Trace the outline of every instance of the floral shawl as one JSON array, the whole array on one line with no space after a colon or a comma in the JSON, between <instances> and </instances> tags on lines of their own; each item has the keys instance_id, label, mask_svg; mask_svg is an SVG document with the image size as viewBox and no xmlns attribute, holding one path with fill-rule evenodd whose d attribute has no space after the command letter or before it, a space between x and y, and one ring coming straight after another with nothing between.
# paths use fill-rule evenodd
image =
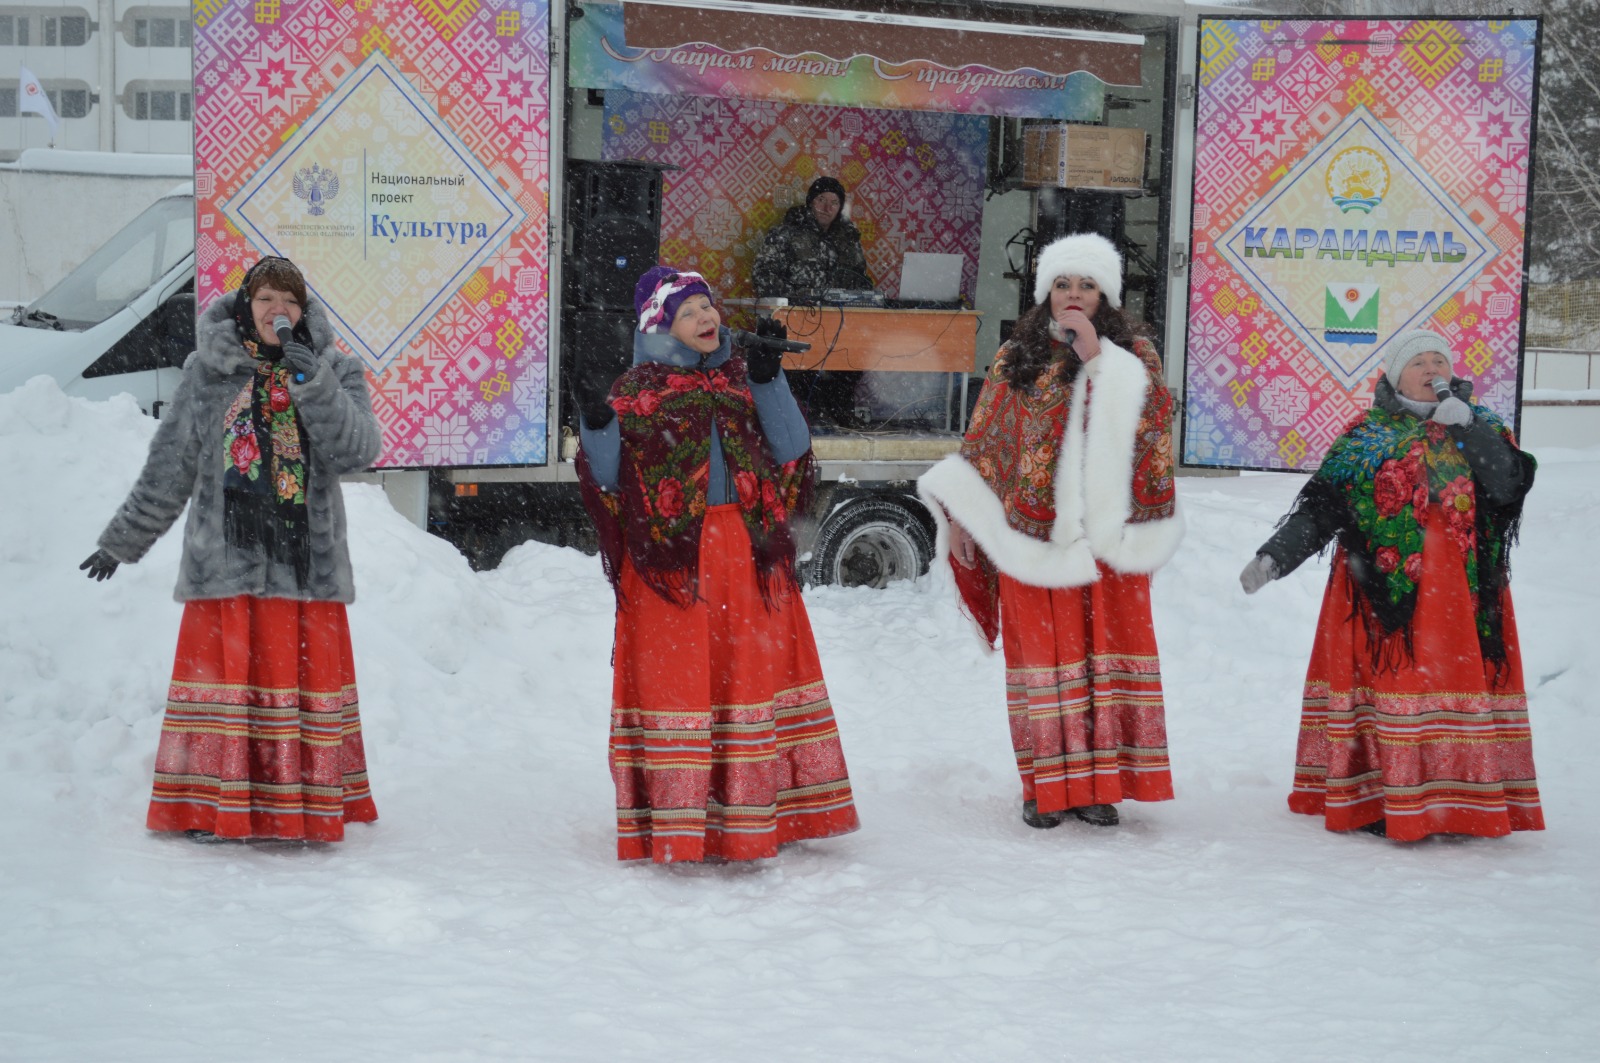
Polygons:
<instances>
[{"instance_id":1,"label":"floral shawl","mask_svg":"<svg viewBox=\"0 0 1600 1063\"><path fill-rule=\"evenodd\" d=\"M1174 400L1161 381L1159 359L1152 343L1139 339L1131 352L1103 339L1100 356L1070 374L1060 371L1062 344L1053 365L1029 387L1013 387L1003 374L1011 346L1002 347L984 388L959 454L943 459L919 479L919 492L940 524L942 553L948 516L971 533L981 550L976 567L951 566L962 602L991 644L998 633L998 574L1003 573L1036 587L1080 586L1097 581L1100 563L1121 572L1152 572L1173 556L1183 531L1176 504L1170 428Z\"/></svg>"},{"instance_id":2,"label":"floral shawl","mask_svg":"<svg viewBox=\"0 0 1600 1063\"><path fill-rule=\"evenodd\" d=\"M960 453L976 469L1003 506L1009 526L1035 539L1049 539L1056 519L1056 474L1075 376L1062 378L1053 368L1040 376L1031 389L1016 389L1006 382L1004 372L1010 345L1001 348L974 413ZM1153 344L1138 338L1133 351L1151 372L1152 391L1140 415L1132 463L1132 498L1128 522L1134 524L1171 518L1175 510L1175 483L1172 472L1170 434L1173 400L1160 381L1161 365Z\"/></svg>"},{"instance_id":3,"label":"floral shawl","mask_svg":"<svg viewBox=\"0 0 1600 1063\"><path fill-rule=\"evenodd\" d=\"M1471 467L1444 425L1377 404L1334 442L1318 471L1302 491L1289 515L1311 506L1334 516L1359 612L1365 620L1375 667L1393 666L1412 655L1412 623L1421 577L1425 521L1442 519L1447 537L1462 557L1469 589L1476 601L1476 627L1483 659L1502 667L1506 659L1501 600L1509 579L1509 548L1516 540L1523 498L1501 506L1479 497ZM1499 416L1474 402L1474 414L1512 445L1517 444ZM1521 455L1531 467L1532 456Z\"/></svg>"},{"instance_id":4,"label":"floral shawl","mask_svg":"<svg viewBox=\"0 0 1600 1063\"><path fill-rule=\"evenodd\" d=\"M306 505L307 449L288 385L289 371L282 361L272 356L282 352L246 338L242 345L254 362L255 371L225 412L221 445L224 498L224 534L229 546L262 548L271 559L293 565L298 585L305 587L310 569L310 546Z\"/></svg>"},{"instance_id":5,"label":"floral shawl","mask_svg":"<svg viewBox=\"0 0 1600 1063\"><path fill-rule=\"evenodd\" d=\"M764 602L786 594L795 585L794 542L788 526L790 514L804 506L811 478L811 451L780 467L771 458L757 418L743 360L734 358L717 367L699 370L658 363L638 364L623 374L612 388L610 401L618 416L623 451L616 492L602 491L592 478L580 452L580 470L586 502L600 535L602 560L609 579L619 592L623 558L629 559L645 583L666 600L685 608L697 599L700 532L707 507L713 429L717 436L749 537Z\"/></svg>"}]
</instances>

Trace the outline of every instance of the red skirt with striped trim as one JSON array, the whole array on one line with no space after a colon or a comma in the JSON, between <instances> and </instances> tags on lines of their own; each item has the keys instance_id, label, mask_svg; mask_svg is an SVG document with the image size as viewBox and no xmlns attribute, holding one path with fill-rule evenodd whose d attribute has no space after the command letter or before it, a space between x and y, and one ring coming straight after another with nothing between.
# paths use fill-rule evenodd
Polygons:
<instances>
[{"instance_id":1,"label":"red skirt with striped trim","mask_svg":"<svg viewBox=\"0 0 1600 1063\"><path fill-rule=\"evenodd\" d=\"M156 759L154 788L146 825L157 831L204 830L226 838L342 840L345 822L367 822L378 818L368 785L346 608L342 603L241 596L187 602L181 623L172 681Z\"/></svg>"},{"instance_id":2,"label":"red skirt with striped trim","mask_svg":"<svg viewBox=\"0 0 1600 1063\"><path fill-rule=\"evenodd\" d=\"M1132 800L1157 801L1174 797L1168 755L1159 660L1151 616L1149 575L1119 573L1101 564L1099 581L1079 588L1041 588L1000 575L999 594L1010 728L1025 800L1036 800L1039 812Z\"/></svg>"},{"instance_id":3,"label":"red skirt with striped trim","mask_svg":"<svg viewBox=\"0 0 1600 1063\"><path fill-rule=\"evenodd\" d=\"M1290 810L1323 817L1328 830L1345 831L1384 819L1388 838L1411 841L1436 833L1500 836L1515 830L1544 829L1536 782L1519 645L1509 592L1503 597L1507 667L1498 679L1480 655L1474 620L1475 608L1460 552L1435 521L1425 529L1422 576L1413 621L1414 658L1393 670L1375 671L1367 649L1366 628L1354 606L1344 551L1336 553L1307 674Z\"/></svg>"},{"instance_id":4,"label":"red skirt with striped trim","mask_svg":"<svg viewBox=\"0 0 1600 1063\"><path fill-rule=\"evenodd\" d=\"M749 538L735 504L708 509L700 542L699 600L686 610L667 603L644 584L630 564L624 566L616 628L610 765L616 788L619 860L650 858L659 863L707 859L744 860L774 856L783 843L848 833L859 826L841 745L806 612L797 586L768 608L760 597Z\"/></svg>"}]
</instances>

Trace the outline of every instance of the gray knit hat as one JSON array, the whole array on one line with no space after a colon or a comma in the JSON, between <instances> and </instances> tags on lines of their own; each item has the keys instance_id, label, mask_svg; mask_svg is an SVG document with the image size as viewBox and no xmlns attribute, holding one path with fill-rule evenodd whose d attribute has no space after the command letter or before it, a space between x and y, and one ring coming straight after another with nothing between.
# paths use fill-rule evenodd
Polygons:
<instances>
[{"instance_id":1,"label":"gray knit hat","mask_svg":"<svg viewBox=\"0 0 1600 1063\"><path fill-rule=\"evenodd\" d=\"M1453 368L1453 355L1444 337L1430 330L1419 329L1405 332L1396 337L1391 343L1385 369L1386 375L1392 387L1398 389L1401 374L1410 361L1418 355L1427 352L1441 352Z\"/></svg>"}]
</instances>

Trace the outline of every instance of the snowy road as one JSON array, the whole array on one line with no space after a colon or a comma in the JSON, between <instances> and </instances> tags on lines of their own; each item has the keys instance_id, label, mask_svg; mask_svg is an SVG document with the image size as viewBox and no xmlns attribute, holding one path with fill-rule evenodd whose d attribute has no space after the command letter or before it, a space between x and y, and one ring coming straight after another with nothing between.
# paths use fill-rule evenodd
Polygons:
<instances>
[{"instance_id":1,"label":"snowy road","mask_svg":"<svg viewBox=\"0 0 1600 1063\"><path fill-rule=\"evenodd\" d=\"M139 468L153 425L128 401L80 403L38 380L0 400L0 903L0 1061L556 1060L1460 1060L1593 1059L1600 1020L1600 803L1584 788L1600 738L1597 618L1600 453L1544 454L1513 572L1548 831L1495 840L1437 839L1411 846L1328 832L1287 810L1301 681L1327 567L1315 563L1246 600L1235 576L1302 482L1293 475L1181 480L1190 537L1154 585L1177 801L1125 807L1122 828L1026 829L1006 731L999 656L986 656L944 585L927 580L881 592L821 589L806 593L864 824L857 835L795 847L758 866L617 865L606 754L611 602L596 559L532 544L483 575L391 511L376 487L347 487L359 599L351 611L369 764L380 820L337 846L199 844L148 834L142 825L180 608L171 601L180 535L102 585L76 571Z\"/></svg>"}]
</instances>

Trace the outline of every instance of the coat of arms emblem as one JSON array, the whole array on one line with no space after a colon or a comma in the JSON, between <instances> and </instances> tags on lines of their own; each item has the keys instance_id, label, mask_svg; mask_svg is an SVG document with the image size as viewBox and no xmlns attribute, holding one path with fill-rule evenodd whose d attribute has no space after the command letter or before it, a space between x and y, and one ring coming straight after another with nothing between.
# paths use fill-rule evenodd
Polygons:
<instances>
[{"instance_id":1,"label":"coat of arms emblem","mask_svg":"<svg viewBox=\"0 0 1600 1063\"><path fill-rule=\"evenodd\" d=\"M312 216L322 216L325 212L324 204L336 198L339 193L340 186L339 177L330 169L323 168L314 162L309 168L303 168L296 171L293 180L293 189L295 196L308 202L308 214Z\"/></svg>"}]
</instances>

